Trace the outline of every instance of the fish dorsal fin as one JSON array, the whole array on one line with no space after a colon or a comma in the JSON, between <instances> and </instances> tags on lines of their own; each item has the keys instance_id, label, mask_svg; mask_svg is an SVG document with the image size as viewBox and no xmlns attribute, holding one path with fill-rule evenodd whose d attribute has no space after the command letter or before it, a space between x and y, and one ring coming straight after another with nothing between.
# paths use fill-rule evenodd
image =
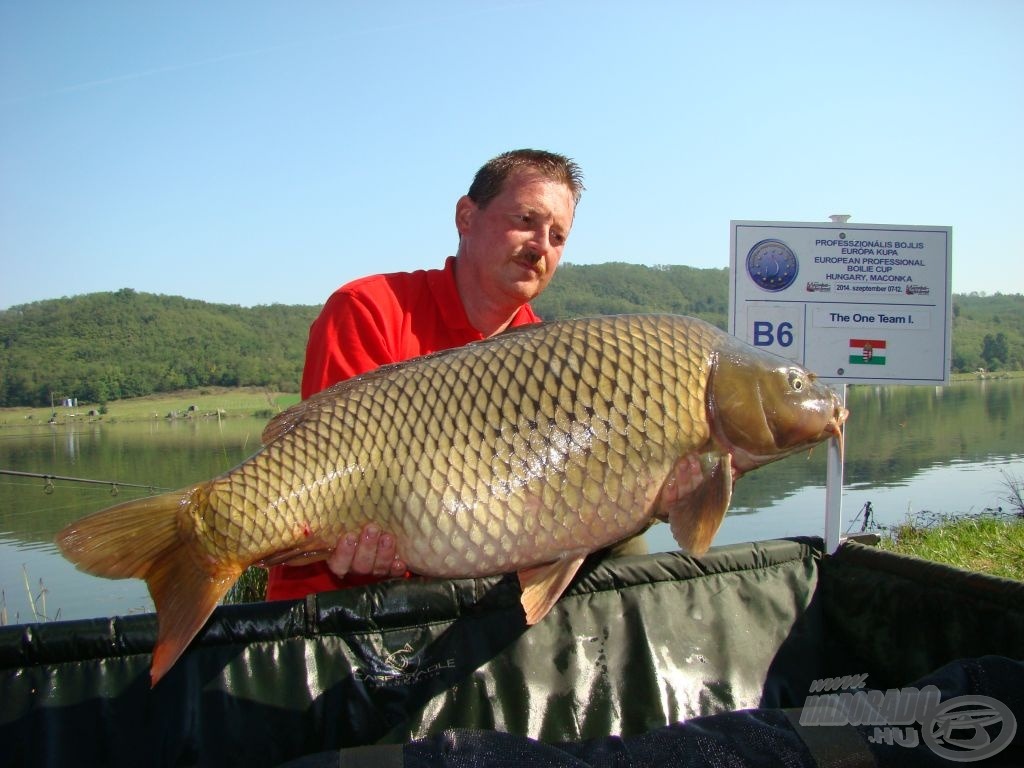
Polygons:
<instances>
[{"instance_id":1,"label":"fish dorsal fin","mask_svg":"<svg viewBox=\"0 0 1024 768\"><path fill-rule=\"evenodd\" d=\"M570 583L584 560L587 553L575 555L570 553L554 562L519 571L518 575L522 591L521 601L528 625L535 624L544 618Z\"/></svg>"},{"instance_id":2,"label":"fish dorsal fin","mask_svg":"<svg viewBox=\"0 0 1024 768\"><path fill-rule=\"evenodd\" d=\"M261 441L264 446L282 438L305 421L317 415L325 409L336 407L338 399L344 398L346 392L361 386L367 381L385 377L392 371L408 364L400 362L382 366L372 371L337 383L303 400L272 418L265 427L261 435Z\"/></svg>"},{"instance_id":3,"label":"fish dorsal fin","mask_svg":"<svg viewBox=\"0 0 1024 768\"><path fill-rule=\"evenodd\" d=\"M495 343L514 335L535 330L539 327L550 325L552 321L535 323L509 328L494 336L471 342L467 345L441 350L407 360L382 365L373 370L345 380L309 397L272 418L265 427L261 436L261 442L265 446L279 439L290 432L302 423L328 406L333 407L338 399L344 395L347 390L362 386L367 382L387 377L395 371L412 366L421 365L426 361L458 354L467 347L477 347Z\"/></svg>"},{"instance_id":4,"label":"fish dorsal fin","mask_svg":"<svg viewBox=\"0 0 1024 768\"><path fill-rule=\"evenodd\" d=\"M667 514L673 536L680 547L693 554L700 555L708 549L715 534L720 526L729 506L734 482L730 454L723 454L706 469L703 481L689 493L668 504L662 512Z\"/></svg>"},{"instance_id":5,"label":"fish dorsal fin","mask_svg":"<svg viewBox=\"0 0 1024 768\"><path fill-rule=\"evenodd\" d=\"M356 382L364 377L355 377L338 383L320 392L315 394L280 413L271 419L264 428L260 438L264 447L282 438L313 415L319 413L322 409L335 401L344 391L353 387Z\"/></svg>"}]
</instances>

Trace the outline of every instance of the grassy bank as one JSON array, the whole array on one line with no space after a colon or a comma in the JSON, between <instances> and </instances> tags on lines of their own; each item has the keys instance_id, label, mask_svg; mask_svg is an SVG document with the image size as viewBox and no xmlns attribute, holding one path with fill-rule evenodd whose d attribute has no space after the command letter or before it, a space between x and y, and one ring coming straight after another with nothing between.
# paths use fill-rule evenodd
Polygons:
<instances>
[{"instance_id":1,"label":"grassy bank","mask_svg":"<svg viewBox=\"0 0 1024 768\"><path fill-rule=\"evenodd\" d=\"M105 406L83 405L73 409L62 406L52 408L0 408L0 428L38 424L99 420L110 422L178 418L226 418L242 416L268 418L298 401L300 396L296 393L272 392L262 388L225 388L212 387L109 402Z\"/></svg>"},{"instance_id":2,"label":"grassy bank","mask_svg":"<svg viewBox=\"0 0 1024 768\"><path fill-rule=\"evenodd\" d=\"M1016 514L998 516L974 516L958 518L948 518L940 522L909 521L891 530L889 535L882 538L880 547L887 550L990 575L1024 581L1024 518Z\"/></svg>"},{"instance_id":3,"label":"grassy bank","mask_svg":"<svg viewBox=\"0 0 1024 768\"><path fill-rule=\"evenodd\" d=\"M953 383L999 379L1014 379L1024 377L1024 371L1012 370L1008 371L983 372L951 373L951 380Z\"/></svg>"},{"instance_id":4,"label":"grassy bank","mask_svg":"<svg viewBox=\"0 0 1024 768\"><path fill-rule=\"evenodd\" d=\"M985 381L991 379L1019 379L1024 378L1024 371L989 371L981 372L973 371L968 374L950 374L948 379L954 383L965 381Z\"/></svg>"}]
</instances>

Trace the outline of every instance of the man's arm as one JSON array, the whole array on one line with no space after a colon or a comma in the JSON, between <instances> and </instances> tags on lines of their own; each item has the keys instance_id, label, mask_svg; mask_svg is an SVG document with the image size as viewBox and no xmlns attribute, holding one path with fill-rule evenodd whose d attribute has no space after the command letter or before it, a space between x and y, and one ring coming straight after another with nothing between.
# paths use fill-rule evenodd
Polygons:
<instances>
[{"instance_id":1,"label":"man's arm","mask_svg":"<svg viewBox=\"0 0 1024 768\"><path fill-rule=\"evenodd\" d=\"M307 345L302 384L303 400L338 382L372 370L382 365L397 361L393 348L389 342L385 317L380 308L363 300L355 293L342 290L332 295L311 327ZM371 522L360 533L348 532L340 538L337 546L326 562L327 567L340 579L349 574L401 577L406 571L406 565L397 556L394 537Z\"/></svg>"}]
</instances>

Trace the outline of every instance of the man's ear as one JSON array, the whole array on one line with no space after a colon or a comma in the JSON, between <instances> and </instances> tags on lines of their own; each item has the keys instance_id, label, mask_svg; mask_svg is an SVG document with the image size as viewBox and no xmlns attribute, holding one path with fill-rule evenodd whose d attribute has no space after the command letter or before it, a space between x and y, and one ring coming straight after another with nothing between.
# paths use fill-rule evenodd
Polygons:
<instances>
[{"instance_id":1,"label":"man's ear","mask_svg":"<svg viewBox=\"0 0 1024 768\"><path fill-rule=\"evenodd\" d=\"M460 237L469 231L473 217L479 209L475 202L465 195L460 197L456 204L455 215L455 220L457 231Z\"/></svg>"}]
</instances>

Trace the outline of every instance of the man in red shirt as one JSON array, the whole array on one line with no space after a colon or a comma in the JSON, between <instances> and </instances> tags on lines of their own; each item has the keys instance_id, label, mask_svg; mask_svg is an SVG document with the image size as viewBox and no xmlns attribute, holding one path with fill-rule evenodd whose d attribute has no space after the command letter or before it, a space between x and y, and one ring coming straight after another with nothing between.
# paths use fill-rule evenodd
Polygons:
<instances>
[{"instance_id":1,"label":"man in red shirt","mask_svg":"<svg viewBox=\"0 0 1024 768\"><path fill-rule=\"evenodd\" d=\"M302 385L304 399L340 381L391 363L469 343L539 319L528 304L546 288L561 258L583 187L580 169L573 161L560 155L536 150L515 150L491 159L478 171L467 194L457 201L454 215L460 242L455 256L447 259L442 269L378 275L355 280L334 292L310 328ZM406 573L392 536L371 523L360 532L347 532L327 561L297 566L282 565L270 568L267 599L301 598L310 593L354 586Z\"/></svg>"}]
</instances>

